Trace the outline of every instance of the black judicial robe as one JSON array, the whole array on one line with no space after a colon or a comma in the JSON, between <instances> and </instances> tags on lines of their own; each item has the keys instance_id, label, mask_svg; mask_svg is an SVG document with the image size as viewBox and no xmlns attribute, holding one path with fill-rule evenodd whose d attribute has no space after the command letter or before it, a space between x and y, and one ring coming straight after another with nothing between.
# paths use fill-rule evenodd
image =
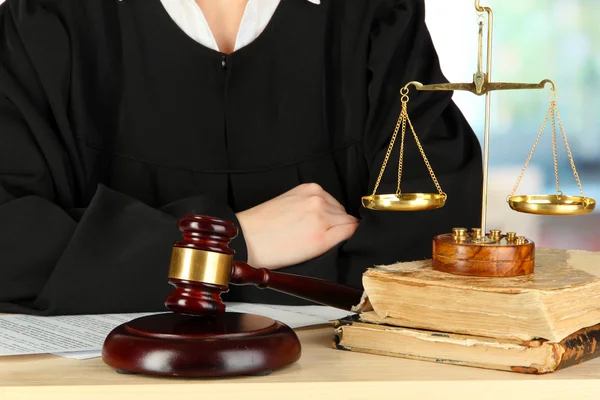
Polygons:
<instances>
[{"instance_id":1,"label":"black judicial robe","mask_svg":"<svg viewBox=\"0 0 600 400\"><path fill-rule=\"evenodd\" d=\"M209 49L188 38L169 17L159 0L9 0L0 7L0 311L42 314L101 313L164 310L163 301L172 288L166 283L171 246L179 237L176 221L187 213L212 215L237 222L235 213L265 202L302 183L317 182L362 221L354 236L317 259L281 270L361 287L361 274L372 265L431 257L431 238L456 226L475 226L480 222L481 154L478 141L448 93L412 92L408 111L448 200L446 207L430 212L386 213L361 209L360 197L371 193L400 111L399 89L412 79L427 83L446 82L424 21L424 0L323 0L320 6L301 0L282 0L267 28L254 42L228 56ZM436 192L411 136L407 136L403 191ZM232 288L225 300L303 304L292 297L266 290ZM395 192L398 152L397 146L379 193ZM240 260L246 259L243 231L232 245Z\"/></svg>"}]
</instances>

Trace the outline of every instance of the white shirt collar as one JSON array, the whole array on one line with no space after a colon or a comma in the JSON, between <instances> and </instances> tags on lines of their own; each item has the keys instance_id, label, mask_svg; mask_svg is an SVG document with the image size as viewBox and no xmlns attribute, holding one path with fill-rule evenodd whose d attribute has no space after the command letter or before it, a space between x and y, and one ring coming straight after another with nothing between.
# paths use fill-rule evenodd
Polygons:
<instances>
[{"instance_id":1,"label":"white shirt collar","mask_svg":"<svg viewBox=\"0 0 600 400\"><path fill-rule=\"evenodd\" d=\"M206 20L200 8L194 0L161 0L164 7L173 20L186 34L199 43L214 50L218 51L218 47ZM246 46L255 40L263 31L267 26L277 9L281 1L286 0L249 0L240 27L236 41L235 50L239 49ZM317 5L321 5L321 0L305 0L308 2Z\"/></svg>"}]
</instances>

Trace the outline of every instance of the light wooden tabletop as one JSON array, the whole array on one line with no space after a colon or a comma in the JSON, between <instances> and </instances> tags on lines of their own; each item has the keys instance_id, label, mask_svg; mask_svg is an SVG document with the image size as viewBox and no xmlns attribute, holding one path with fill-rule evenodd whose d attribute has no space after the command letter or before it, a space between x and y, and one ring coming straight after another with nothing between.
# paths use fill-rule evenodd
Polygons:
<instances>
[{"instance_id":1,"label":"light wooden tabletop","mask_svg":"<svg viewBox=\"0 0 600 400\"><path fill-rule=\"evenodd\" d=\"M371 399L384 396L393 398L412 399L526 399L530 400L543 399L600 399L600 359L544 376L535 376L447 365L341 351L332 349L333 328L321 326L314 328L297 330L303 345L303 353L300 362L264 377L241 377L221 379L201 379L159 378L117 374L99 358L87 360L70 360L49 355L33 356L0 357L0 399L107 399L219 399L280 399L301 398L305 400L322 399Z\"/></svg>"}]
</instances>

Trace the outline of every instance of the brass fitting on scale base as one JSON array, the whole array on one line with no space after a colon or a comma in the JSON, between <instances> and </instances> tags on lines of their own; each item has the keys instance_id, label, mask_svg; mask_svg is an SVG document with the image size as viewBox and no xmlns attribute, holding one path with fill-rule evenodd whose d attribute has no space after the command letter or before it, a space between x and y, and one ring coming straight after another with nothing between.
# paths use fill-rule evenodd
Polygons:
<instances>
[{"instance_id":1,"label":"brass fitting on scale base","mask_svg":"<svg viewBox=\"0 0 600 400\"><path fill-rule=\"evenodd\" d=\"M501 230L492 230L486 235L482 235L482 228L472 228L470 232L465 228L458 227L452 229L452 239L457 243L467 243L487 245L521 245L526 244L530 241L524 236L517 236L517 232L507 232L504 236Z\"/></svg>"}]
</instances>

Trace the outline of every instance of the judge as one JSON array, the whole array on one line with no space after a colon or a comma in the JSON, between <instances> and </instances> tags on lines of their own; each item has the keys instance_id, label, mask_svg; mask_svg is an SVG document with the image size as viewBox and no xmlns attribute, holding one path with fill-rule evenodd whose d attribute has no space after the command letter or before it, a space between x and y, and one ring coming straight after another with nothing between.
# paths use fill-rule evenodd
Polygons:
<instances>
[{"instance_id":1,"label":"judge","mask_svg":"<svg viewBox=\"0 0 600 400\"><path fill-rule=\"evenodd\" d=\"M424 0L7 0L0 8L0 311L43 315L164 310L164 298L172 289L166 282L172 244L180 237L176 221L186 214L196 213L234 221L241 233L232 243L237 258L255 266L320 278L360 287L362 272L374 265L431 257L431 238L459 226L476 226L479 221L482 174L480 144L448 92L411 92L409 115L448 199L445 207L431 212L385 213L361 208L361 197L372 191L400 112L400 88L413 79L426 83L446 82L424 20ZM403 181L403 192L430 192L435 189L412 138L407 135ZM251 288L232 288L224 300L302 304L299 300L278 293ZM396 186L396 168L389 168L378 193L394 193ZM389 165L398 165L397 146Z\"/></svg>"}]
</instances>

